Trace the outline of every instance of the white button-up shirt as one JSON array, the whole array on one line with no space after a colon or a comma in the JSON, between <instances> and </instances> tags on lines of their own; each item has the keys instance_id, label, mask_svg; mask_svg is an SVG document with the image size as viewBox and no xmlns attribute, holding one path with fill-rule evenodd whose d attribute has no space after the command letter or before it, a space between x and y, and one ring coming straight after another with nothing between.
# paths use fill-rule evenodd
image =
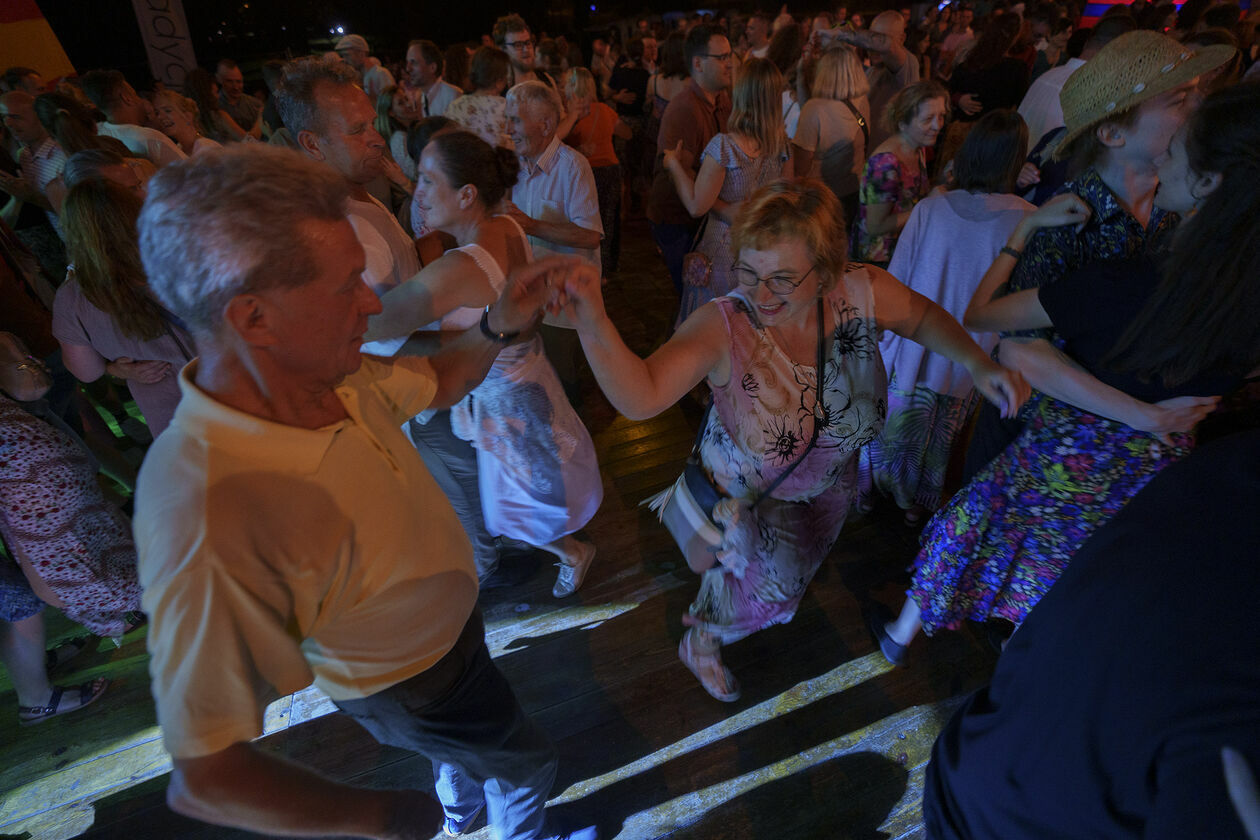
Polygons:
<instances>
[{"instance_id":1,"label":"white button-up shirt","mask_svg":"<svg viewBox=\"0 0 1260 840\"><path fill-rule=\"evenodd\" d=\"M521 157L521 174L512 191L511 200L522 212L534 219L547 222L571 222L583 228L604 234L592 170L585 157L553 136L552 140L534 164ZM535 255L560 254L577 254L602 271L599 248L583 249L560 245L532 236L528 236Z\"/></svg>"}]
</instances>

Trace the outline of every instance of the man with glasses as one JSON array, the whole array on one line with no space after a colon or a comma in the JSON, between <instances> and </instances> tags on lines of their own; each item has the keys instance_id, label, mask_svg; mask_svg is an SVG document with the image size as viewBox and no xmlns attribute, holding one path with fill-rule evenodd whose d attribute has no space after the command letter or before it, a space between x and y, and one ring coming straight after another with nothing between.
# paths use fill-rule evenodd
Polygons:
<instances>
[{"instance_id":1,"label":"man with glasses","mask_svg":"<svg viewBox=\"0 0 1260 840\"><path fill-rule=\"evenodd\" d=\"M521 16L513 13L497 19L492 30L492 35L495 45L508 55L510 62L512 75L509 87L528 81L539 81L558 91L556 84L549 74L535 66L535 52L536 42L529 27Z\"/></svg>"},{"instance_id":2,"label":"man with glasses","mask_svg":"<svg viewBox=\"0 0 1260 840\"><path fill-rule=\"evenodd\" d=\"M680 200L663 165L661 152L681 146L678 157L694 178L699 167L701 154L712 137L724 129L731 110L732 48L726 36L716 27L700 24L689 31L684 48L684 53L691 78L689 84L670 101L663 114L658 139L658 154L647 204L647 216L652 226L653 237L660 249L676 289L682 294L682 258L690 249L697 225Z\"/></svg>"}]
</instances>

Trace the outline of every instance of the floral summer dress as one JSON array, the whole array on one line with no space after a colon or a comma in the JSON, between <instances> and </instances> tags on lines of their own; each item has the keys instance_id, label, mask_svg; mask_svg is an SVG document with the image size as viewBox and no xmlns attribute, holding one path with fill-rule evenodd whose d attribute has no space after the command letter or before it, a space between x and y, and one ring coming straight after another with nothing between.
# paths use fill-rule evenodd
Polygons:
<instances>
[{"instance_id":1,"label":"floral summer dress","mask_svg":"<svg viewBox=\"0 0 1260 840\"><path fill-rule=\"evenodd\" d=\"M740 203L762 186L781 177L787 158L786 152L776 158L748 155L729 134L721 133L713 137L702 152L701 159L712 158L724 168L725 175L718 198L725 203ZM707 218L703 234L695 249L711 259L711 279L707 286L699 287L688 285L685 289L676 324L680 324L701 305L732 290L733 282L729 271L735 257L731 249L731 226L711 212Z\"/></svg>"},{"instance_id":2,"label":"floral summer dress","mask_svg":"<svg viewBox=\"0 0 1260 840\"><path fill-rule=\"evenodd\" d=\"M742 300L734 295L717 299L731 345L731 377L725 386L712 386L715 401L701 443L701 462L728 496L750 502L801 456L811 438L816 415L825 417L816 444L803 461L755 510L740 506L734 519L727 520L718 564L704 573L699 594L690 609L702 630L730 643L768 625L790 621L808 584L837 539L856 488L856 456L859 449L878 434L886 414L886 383L883 363L879 355L870 276L863 266L855 266L823 301L831 308L836 325L826 349L822 408L818 409L815 363L794 363L775 343L769 330L755 328Z\"/></svg>"},{"instance_id":3,"label":"floral summer dress","mask_svg":"<svg viewBox=\"0 0 1260 840\"><path fill-rule=\"evenodd\" d=\"M891 203L893 213L908 212L927 194L929 183L923 150L919 150L917 171L905 168L895 154L888 152L874 154L867 161L859 187L859 209L853 232L853 254L855 259L886 266L891 259L898 239L898 234L871 235L866 232L866 220L868 207Z\"/></svg>"},{"instance_id":4,"label":"floral summer dress","mask_svg":"<svg viewBox=\"0 0 1260 840\"><path fill-rule=\"evenodd\" d=\"M121 636L127 625L126 612L140 609L140 588L137 577L135 548L129 524L117 508L105 500L96 481L97 465L87 451L67 430L33 415L7 396L0 395L0 533L9 551L17 555L62 601L64 614L100 636ZM9 620L18 620L37 611L28 609Z\"/></svg>"},{"instance_id":5,"label":"floral summer dress","mask_svg":"<svg viewBox=\"0 0 1260 840\"><path fill-rule=\"evenodd\" d=\"M909 595L921 609L924 630L955 629L965 621L1000 617L1019 625L1066 568L1074 553L1095 530L1115 516L1160 470L1191 452L1193 436L1174 433L1171 447L1152 435L1082 410L1035 391L1020 413L1026 426L1012 444L985 467L938 512L925 529ZM1065 339L1067 352L1100 379L1150 403L1174 396L1224 394L1238 385L1234 378L1206 374L1173 389L1114 377L1100 362L1159 281L1153 267L1144 260L1097 262L1041 290L1040 301Z\"/></svg>"}]
</instances>

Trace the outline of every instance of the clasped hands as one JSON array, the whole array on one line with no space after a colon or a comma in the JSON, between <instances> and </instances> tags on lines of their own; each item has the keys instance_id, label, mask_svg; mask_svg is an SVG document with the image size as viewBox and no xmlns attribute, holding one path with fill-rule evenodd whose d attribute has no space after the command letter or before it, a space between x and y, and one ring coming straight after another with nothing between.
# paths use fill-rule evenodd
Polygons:
<instances>
[{"instance_id":1,"label":"clasped hands","mask_svg":"<svg viewBox=\"0 0 1260 840\"><path fill-rule=\"evenodd\" d=\"M597 322L604 314L600 272L580 257L555 255L546 257L513 270L499 299L490 306L488 321L490 329L497 333L521 333L522 340L530 335L545 314L564 315L575 325Z\"/></svg>"}]
</instances>

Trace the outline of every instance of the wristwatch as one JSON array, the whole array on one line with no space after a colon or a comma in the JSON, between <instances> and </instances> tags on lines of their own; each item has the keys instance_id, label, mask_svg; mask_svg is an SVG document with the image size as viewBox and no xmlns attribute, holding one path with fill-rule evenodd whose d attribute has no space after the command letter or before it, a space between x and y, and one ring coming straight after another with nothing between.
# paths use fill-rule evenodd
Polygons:
<instances>
[{"instance_id":1,"label":"wristwatch","mask_svg":"<svg viewBox=\"0 0 1260 840\"><path fill-rule=\"evenodd\" d=\"M483 311L479 324L481 333L487 338L498 343L509 344L519 336L520 331L506 332L495 332L491 330L488 319L490 307L488 304Z\"/></svg>"}]
</instances>

